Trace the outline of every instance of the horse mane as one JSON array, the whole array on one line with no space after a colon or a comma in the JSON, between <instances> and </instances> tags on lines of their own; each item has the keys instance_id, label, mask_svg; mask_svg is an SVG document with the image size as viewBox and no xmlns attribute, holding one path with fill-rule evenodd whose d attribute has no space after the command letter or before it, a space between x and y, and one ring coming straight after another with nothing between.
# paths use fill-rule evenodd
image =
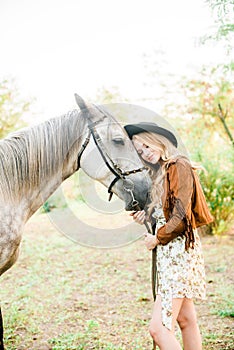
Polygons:
<instances>
[{"instance_id":1,"label":"horse mane","mask_svg":"<svg viewBox=\"0 0 234 350\"><path fill-rule=\"evenodd\" d=\"M0 198L7 199L12 199L16 200L28 195L30 196L30 191L34 190L38 187L45 181L53 176L62 169L63 164L69 153L76 150L72 147L78 141L80 144L85 122L80 116L78 110L73 110L59 117L51 119L37 125L31 127L25 128L10 134L4 139L0 140Z\"/></svg>"}]
</instances>

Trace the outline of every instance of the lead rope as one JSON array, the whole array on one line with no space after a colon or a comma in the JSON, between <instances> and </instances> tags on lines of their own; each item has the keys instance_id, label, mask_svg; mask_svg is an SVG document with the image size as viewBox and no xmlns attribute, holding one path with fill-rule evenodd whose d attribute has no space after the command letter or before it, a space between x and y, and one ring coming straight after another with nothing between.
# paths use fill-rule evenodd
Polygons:
<instances>
[{"instance_id":1,"label":"lead rope","mask_svg":"<svg viewBox=\"0 0 234 350\"><path fill-rule=\"evenodd\" d=\"M152 254L151 271L151 276L152 292L154 301L155 303L156 297L156 291L158 283L157 282L157 246L152 250ZM155 230L153 226L152 225L152 230L150 227L147 221L145 220L144 219L144 224L146 228L148 233L155 235ZM156 350L156 344L154 340L153 341L153 350ZM137 205L135 206L136 210L141 210L141 208Z\"/></svg>"},{"instance_id":2,"label":"lead rope","mask_svg":"<svg viewBox=\"0 0 234 350\"><path fill-rule=\"evenodd\" d=\"M154 301L156 300L157 276L157 264L156 266L157 260L157 245L152 251L152 261L151 272L152 292ZM134 185L132 181L131 180L126 181L125 179L124 188L125 190L131 194L132 200L134 204L134 209L137 209L135 210L140 211L141 209L139 205L139 204L134 197L133 192ZM155 230L153 225L151 229L147 221L145 220L144 219L144 224L146 228L148 233L155 235ZM153 341L153 350L156 350L156 344L154 340Z\"/></svg>"}]
</instances>

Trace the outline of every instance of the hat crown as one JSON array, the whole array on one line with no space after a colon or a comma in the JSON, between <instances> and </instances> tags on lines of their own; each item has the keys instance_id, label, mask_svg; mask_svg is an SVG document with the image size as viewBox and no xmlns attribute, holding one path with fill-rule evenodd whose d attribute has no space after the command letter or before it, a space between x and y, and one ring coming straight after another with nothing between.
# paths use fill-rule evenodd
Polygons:
<instances>
[{"instance_id":1,"label":"hat crown","mask_svg":"<svg viewBox=\"0 0 234 350\"><path fill-rule=\"evenodd\" d=\"M145 132L150 132L161 135L165 137L166 137L176 148L178 143L176 138L174 134L170 131L169 130L159 126L156 123L152 122L140 122L136 124L129 124L124 126L125 129L131 139L134 135Z\"/></svg>"}]
</instances>

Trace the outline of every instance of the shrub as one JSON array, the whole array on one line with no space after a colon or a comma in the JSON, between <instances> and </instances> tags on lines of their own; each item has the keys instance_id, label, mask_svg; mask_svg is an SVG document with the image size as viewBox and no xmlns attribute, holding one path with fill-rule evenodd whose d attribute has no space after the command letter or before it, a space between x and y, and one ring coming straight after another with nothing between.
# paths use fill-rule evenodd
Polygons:
<instances>
[{"instance_id":1,"label":"shrub","mask_svg":"<svg viewBox=\"0 0 234 350\"><path fill-rule=\"evenodd\" d=\"M203 189L209 206L212 214L214 218L214 221L211 225L212 233L217 234L221 234L225 232L229 229L233 222L234 216L234 175L233 156L232 152L228 153L216 154L216 157L212 156L208 154L202 154L200 151L196 158L200 161L207 171L208 175L203 172L200 174L200 178Z\"/></svg>"}]
</instances>

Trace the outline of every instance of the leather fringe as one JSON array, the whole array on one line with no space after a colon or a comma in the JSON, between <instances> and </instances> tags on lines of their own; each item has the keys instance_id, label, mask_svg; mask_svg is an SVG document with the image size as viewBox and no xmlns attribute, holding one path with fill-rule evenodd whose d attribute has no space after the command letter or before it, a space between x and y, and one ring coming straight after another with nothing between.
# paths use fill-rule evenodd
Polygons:
<instances>
[{"instance_id":1,"label":"leather fringe","mask_svg":"<svg viewBox=\"0 0 234 350\"><path fill-rule=\"evenodd\" d=\"M179 199L174 196L174 192L170 190L168 194L168 197L166 201L166 206L171 214L172 215L173 210L175 207L177 211L181 220L183 221L185 228L184 233L183 231L182 236L185 236L185 249L187 250L190 248L194 249L194 243L195 241L194 234L191 222L186 214L186 213L180 199Z\"/></svg>"}]
</instances>

